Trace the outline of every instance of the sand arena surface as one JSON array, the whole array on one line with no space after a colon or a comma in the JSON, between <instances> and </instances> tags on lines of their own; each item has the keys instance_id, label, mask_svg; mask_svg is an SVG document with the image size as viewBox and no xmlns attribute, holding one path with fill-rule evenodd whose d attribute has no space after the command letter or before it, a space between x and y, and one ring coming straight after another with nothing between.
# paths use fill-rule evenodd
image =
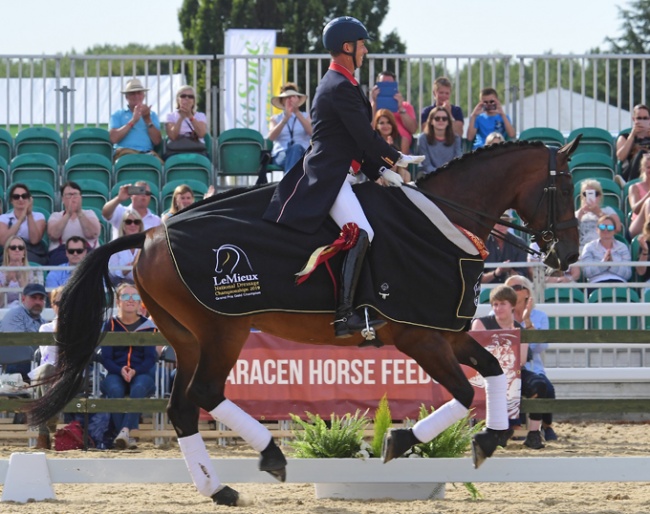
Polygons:
<instances>
[{"instance_id":1,"label":"sand arena surface","mask_svg":"<svg viewBox=\"0 0 650 514\"><path fill-rule=\"evenodd\" d=\"M650 513L650 483L508 483L504 484L476 483L483 498L473 502L462 484L446 484L446 499L431 501L362 501L316 500L312 484L246 484L229 484L254 502L251 506L236 508L214 506L210 500L200 495L191 484L112 484L98 485L76 484L54 484L57 500L24 504L0 503L0 512L4 514L60 514L77 513L100 514L179 513L183 514L218 513L264 514L268 513L311 514L448 514L519 514L531 512L538 514L582 513L589 514ZM545 449L537 451L524 448L521 442L514 441L495 455L508 457L575 456L650 456L650 438L647 424L559 423L555 427L560 440L549 443ZM137 450L120 452L47 452L49 458L181 458L180 451L175 443L169 448L154 448L152 444L144 443ZM257 454L246 446L219 447L213 442L207 442L212 457L233 458L257 458ZM24 447L1 446L0 459L7 459L14 451L25 451Z\"/></svg>"}]
</instances>

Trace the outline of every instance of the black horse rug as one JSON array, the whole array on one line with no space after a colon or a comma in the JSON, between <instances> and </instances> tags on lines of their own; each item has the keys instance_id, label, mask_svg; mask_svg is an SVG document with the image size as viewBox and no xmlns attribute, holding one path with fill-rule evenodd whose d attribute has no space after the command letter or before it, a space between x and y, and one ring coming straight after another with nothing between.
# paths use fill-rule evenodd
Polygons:
<instances>
[{"instance_id":1,"label":"black horse rug","mask_svg":"<svg viewBox=\"0 0 650 514\"><path fill-rule=\"evenodd\" d=\"M276 311L310 313L333 313L335 309L335 285L326 265L320 265L304 283L296 285L296 277L316 248L330 244L339 237L340 230L331 219L315 234L306 234L261 219L276 186L243 190L240 194L226 194L203 201L172 217L166 226L169 248L179 276L191 292L206 308L225 315L244 315ZM448 221L435 205L418 192L407 188L382 187L372 183L364 183L353 187L375 232L356 295L356 306L369 306L391 320L422 326L457 331L464 329L475 313L484 261L470 240ZM344 252L340 252L329 261L334 276L338 282Z\"/></svg>"}]
</instances>

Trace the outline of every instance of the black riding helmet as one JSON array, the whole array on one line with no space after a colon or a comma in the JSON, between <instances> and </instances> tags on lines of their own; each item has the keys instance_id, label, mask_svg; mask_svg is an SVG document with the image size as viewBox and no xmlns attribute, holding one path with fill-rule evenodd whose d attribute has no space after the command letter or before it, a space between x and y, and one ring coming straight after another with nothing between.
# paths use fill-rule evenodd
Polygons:
<instances>
[{"instance_id":1,"label":"black riding helmet","mask_svg":"<svg viewBox=\"0 0 650 514\"><path fill-rule=\"evenodd\" d=\"M370 39L367 29L358 19L347 16L332 19L325 27L324 26L322 40L326 49L333 53L342 53L352 56L355 68L358 68L356 57L357 44L358 40L365 40ZM353 52L344 52L343 45L347 42L353 43Z\"/></svg>"}]
</instances>

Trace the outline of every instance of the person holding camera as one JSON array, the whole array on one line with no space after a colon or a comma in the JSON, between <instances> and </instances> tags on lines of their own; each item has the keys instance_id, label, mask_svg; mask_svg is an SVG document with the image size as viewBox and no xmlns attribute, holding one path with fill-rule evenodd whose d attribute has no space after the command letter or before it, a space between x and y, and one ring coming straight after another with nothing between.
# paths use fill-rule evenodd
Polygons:
<instances>
[{"instance_id":1,"label":"person holding camera","mask_svg":"<svg viewBox=\"0 0 650 514\"><path fill-rule=\"evenodd\" d=\"M405 101L398 89L393 98L396 100L397 108L393 113L401 136L404 141L407 148L411 147L413 135L417 130L417 123L414 108L409 102ZM380 91L379 86L375 85L370 92L370 98L372 109L372 119L375 119L376 112L381 107L377 105L377 99ZM396 82L396 76L392 71L384 70L377 77L377 83L386 82Z\"/></svg>"},{"instance_id":2,"label":"person holding camera","mask_svg":"<svg viewBox=\"0 0 650 514\"><path fill-rule=\"evenodd\" d=\"M633 114L632 119L633 123L629 133L619 135L616 144L616 157L621 163L621 176L624 181L630 181L640 177L640 160L645 153L650 152L650 108L643 104L638 104L633 109Z\"/></svg>"},{"instance_id":3,"label":"person holding camera","mask_svg":"<svg viewBox=\"0 0 650 514\"><path fill-rule=\"evenodd\" d=\"M481 100L475 107L471 114L467 134L467 139L473 142L473 150L484 146L488 135L493 132L498 132L502 134L505 139L515 137L516 133L510 119L505 112L495 89L491 88L484 88L481 92Z\"/></svg>"},{"instance_id":4,"label":"person holding camera","mask_svg":"<svg viewBox=\"0 0 650 514\"><path fill-rule=\"evenodd\" d=\"M161 224L161 219L149 209L152 194L149 185L146 181L137 181L135 185L129 184L122 185L119 190L118 195L105 203L102 209L102 214L105 220L109 222L113 228L112 239L119 237L119 231L125 212L129 210L137 212L140 216L142 220L144 230L155 227ZM125 200L131 199L131 204L127 206L121 205Z\"/></svg>"},{"instance_id":5,"label":"person holding camera","mask_svg":"<svg viewBox=\"0 0 650 514\"><path fill-rule=\"evenodd\" d=\"M614 234L621 232L621 222L615 210L611 207L607 206L603 206L603 192L601 184L596 179L585 179L580 182L580 208L574 213L579 222L580 253L586 244L594 240L598 239L599 235L597 228L599 218L604 215L610 216L613 220L615 224L615 229Z\"/></svg>"}]
</instances>

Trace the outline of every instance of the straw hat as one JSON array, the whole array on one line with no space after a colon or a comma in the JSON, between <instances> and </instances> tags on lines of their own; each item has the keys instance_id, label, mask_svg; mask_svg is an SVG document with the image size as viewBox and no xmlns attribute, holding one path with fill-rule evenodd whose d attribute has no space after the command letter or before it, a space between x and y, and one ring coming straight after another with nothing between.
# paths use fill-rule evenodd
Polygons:
<instances>
[{"instance_id":1,"label":"straw hat","mask_svg":"<svg viewBox=\"0 0 650 514\"><path fill-rule=\"evenodd\" d=\"M133 78L127 82L125 87L122 91L123 94L144 91L148 91L149 89L144 87L139 79Z\"/></svg>"},{"instance_id":2,"label":"straw hat","mask_svg":"<svg viewBox=\"0 0 650 514\"><path fill-rule=\"evenodd\" d=\"M291 89L288 89L279 95L272 97L271 104L275 107L281 110L284 108L282 103L282 99L292 96L296 96L300 97L298 107L302 106L306 101L307 98L305 94L303 94Z\"/></svg>"}]
</instances>

